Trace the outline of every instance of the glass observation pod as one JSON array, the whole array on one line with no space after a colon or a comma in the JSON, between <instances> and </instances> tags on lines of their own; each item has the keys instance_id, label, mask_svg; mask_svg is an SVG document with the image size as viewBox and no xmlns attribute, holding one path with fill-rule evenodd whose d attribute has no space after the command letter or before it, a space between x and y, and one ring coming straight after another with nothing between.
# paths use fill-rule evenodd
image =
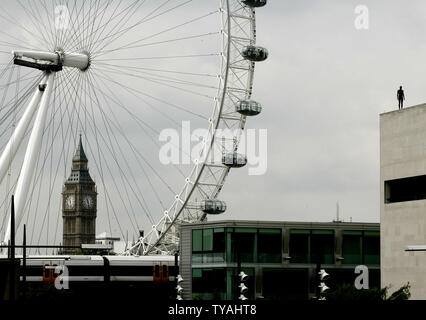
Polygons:
<instances>
[{"instance_id":1,"label":"glass observation pod","mask_svg":"<svg viewBox=\"0 0 426 320\"><path fill-rule=\"evenodd\" d=\"M258 62L266 60L268 57L268 50L265 48L258 46L249 45L243 49L242 54L243 58L244 58L250 61Z\"/></svg>"},{"instance_id":2,"label":"glass observation pod","mask_svg":"<svg viewBox=\"0 0 426 320\"><path fill-rule=\"evenodd\" d=\"M215 199L206 199L201 202L201 209L204 213L218 215L216 214L221 214L225 212L227 207L225 202Z\"/></svg>"},{"instance_id":3,"label":"glass observation pod","mask_svg":"<svg viewBox=\"0 0 426 320\"><path fill-rule=\"evenodd\" d=\"M266 5L267 4L267 0L241 0L243 1L241 2L250 7L262 7Z\"/></svg>"},{"instance_id":4,"label":"glass observation pod","mask_svg":"<svg viewBox=\"0 0 426 320\"><path fill-rule=\"evenodd\" d=\"M236 106L236 111L241 114L247 116L255 116L261 113L262 109L262 108L261 104L255 101L251 100L241 100Z\"/></svg>"},{"instance_id":5,"label":"glass observation pod","mask_svg":"<svg viewBox=\"0 0 426 320\"><path fill-rule=\"evenodd\" d=\"M234 168L244 167L247 163L247 158L245 155L234 152L232 153L224 154L222 157L222 164L223 164L229 167Z\"/></svg>"}]
</instances>

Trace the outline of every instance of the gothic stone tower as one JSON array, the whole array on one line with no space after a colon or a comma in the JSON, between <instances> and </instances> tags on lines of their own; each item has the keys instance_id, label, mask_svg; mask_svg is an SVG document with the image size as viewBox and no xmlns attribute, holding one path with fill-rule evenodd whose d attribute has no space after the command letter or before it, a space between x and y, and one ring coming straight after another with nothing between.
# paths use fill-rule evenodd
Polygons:
<instances>
[{"instance_id":1,"label":"gothic stone tower","mask_svg":"<svg viewBox=\"0 0 426 320\"><path fill-rule=\"evenodd\" d=\"M82 244L95 244L95 233L97 206L97 199L96 185L89 175L88 166L88 160L83 149L81 138L75 154L72 160L72 169L70 177L66 181L64 185L62 194L63 238L63 246L79 246ZM62 253L67 254L72 253L78 249L64 249Z\"/></svg>"}]
</instances>

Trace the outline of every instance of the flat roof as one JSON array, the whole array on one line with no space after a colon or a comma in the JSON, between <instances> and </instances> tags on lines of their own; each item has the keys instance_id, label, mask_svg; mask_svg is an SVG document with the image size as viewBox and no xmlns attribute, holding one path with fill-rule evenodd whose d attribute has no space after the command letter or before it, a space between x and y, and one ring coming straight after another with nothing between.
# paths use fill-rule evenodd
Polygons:
<instances>
[{"instance_id":1,"label":"flat roof","mask_svg":"<svg viewBox=\"0 0 426 320\"><path fill-rule=\"evenodd\" d=\"M371 230L380 228L380 223L358 222L305 222L283 221L269 221L247 220L222 220L218 221L212 221L193 223L186 223L181 225L182 228L188 228L204 226L226 226L230 227L234 226L238 227L242 226L257 227L289 227L312 228L328 228L332 227L354 229L367 229Z\"/></svg>"},{"instance_id":2,"label":"flat roof","mask_svg":"<svg viewBox=\"0 0 426 320\"><path fill-rule=\"evenodd\" d=\"M394 110L381 113L380 116L391 115L391 114L402 113L408 110L413 111L415 110L413 109L417 109L426 107L426 103L422 103L424 104L421 104L405 107L402 109L396 109Z\"/></svg>"}]
</instances>

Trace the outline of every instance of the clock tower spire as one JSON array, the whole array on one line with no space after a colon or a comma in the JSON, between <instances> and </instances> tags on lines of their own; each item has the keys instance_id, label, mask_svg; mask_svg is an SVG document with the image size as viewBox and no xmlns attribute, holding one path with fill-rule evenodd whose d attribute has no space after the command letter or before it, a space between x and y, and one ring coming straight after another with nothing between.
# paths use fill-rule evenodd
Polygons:
<instances>
[{"instance_id":1,"label":"clock tower spire","mask_svg":"<svg viewBox=\"0 0 426 320\"><path fill-rule=\"evenodd\" d=\"M90 176L88 168L88 160L83 148L81 133L79 143L72 159L72 170L70 175L64 184L62 195L63 237L63 246L81 246L81 244L95 244L95 239L97 204L97 193L95 183ZM62 253L70 254L79 249L64 249Z\"/></svg>"}]
</instances>

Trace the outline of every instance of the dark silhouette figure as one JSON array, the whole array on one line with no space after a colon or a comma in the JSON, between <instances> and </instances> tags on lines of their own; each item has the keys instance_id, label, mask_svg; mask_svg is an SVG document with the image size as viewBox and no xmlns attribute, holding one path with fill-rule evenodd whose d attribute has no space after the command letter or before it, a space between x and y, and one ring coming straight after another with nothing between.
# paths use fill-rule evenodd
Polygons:
<instances>
[{"instance_id":1,"label":"dark silhouette figure","mask_svg":"<svg viewBox=\"0 0 426 320\"><path fill-rule=\"evenodd\" d=\"M402 86L400 86L400 88L397 92L397 97L399 105L399 109L402 109L403 107L403 101L405 100L404 89L403 91Z\"/></svg>"}]
</instances>

